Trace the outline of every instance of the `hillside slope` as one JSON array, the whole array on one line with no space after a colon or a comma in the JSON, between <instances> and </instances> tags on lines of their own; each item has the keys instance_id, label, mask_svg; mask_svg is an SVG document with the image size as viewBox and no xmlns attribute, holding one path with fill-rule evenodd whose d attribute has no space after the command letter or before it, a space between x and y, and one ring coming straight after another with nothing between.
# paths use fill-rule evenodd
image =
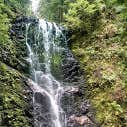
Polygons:
<instances>
[{"instance_id":1,"label":"hillside slope","mask_svg":"<svg viewBox=\"0 0 127 127\"><path fill-rule=\"evenodd\" d=\"M127 22L127 5L126 1L116 1L118 0L112 1L102 0L90 2L86 0L77 0L73 3L70 3L68 12L65 15L65 25L71 30L72 34L71 40L72 42L71 47L73 52L79 61L81 66L85 73L84 77L86 78L87 84L87 89L83 92L87 93L87 98L90 99L92 104L96 111L96 117L98 124L102 127L123 127L127 126L127 85L127 26L126 28Z\"/></svg>"}]
</instances>

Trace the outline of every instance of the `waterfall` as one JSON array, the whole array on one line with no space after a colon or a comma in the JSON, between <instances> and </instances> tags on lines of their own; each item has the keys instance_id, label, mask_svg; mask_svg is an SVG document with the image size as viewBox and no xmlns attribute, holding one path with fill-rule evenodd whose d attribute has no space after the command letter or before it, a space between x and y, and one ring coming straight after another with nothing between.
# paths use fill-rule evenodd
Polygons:
<instances>
[{"instance_id":1,"label":"waterfall","mask_svg":"<svg viewBox=\"0 0 127 127\"><path fill-rule=\"evenodd\" d=\"M60 105L60 101L63 91L62 82L58 81L52 73L53 69L52 68L52 60L55 59L57 60L57 64L59 63L60 65L60 59L62 52L66 49L63 49L65 48L60 46L61 40L61 38L64 38L63 34L59 26L58 27L55 23L51 23L46 21L42 19L39 19L39 21L35 37L36 39L32 42L30 41L29 32L32 26L30 23L26 24L26 43L28 51L28 60L30 64L31 79L32 88L34 93L33 97L34 115L34 127L66 127L66 116ZM32 6L34 14L37 15L37 11L39 2L39 0L32 0ZM38 48L40 48L41 52L37 52ZM54 58L55 55L59 56L57 57L59 58Z\"/></svg>"},{"instance_id":2,"label":"waterfall","mask_svg":"<svg viewBox=\"0 0 127 127\"><path fill-rule=\"evenodd\" d=\"M38 16L39 15L38 10L40 0L31 0L32 4L32 10L34 14L34 15Z\"/></svg>"}]
</instances>

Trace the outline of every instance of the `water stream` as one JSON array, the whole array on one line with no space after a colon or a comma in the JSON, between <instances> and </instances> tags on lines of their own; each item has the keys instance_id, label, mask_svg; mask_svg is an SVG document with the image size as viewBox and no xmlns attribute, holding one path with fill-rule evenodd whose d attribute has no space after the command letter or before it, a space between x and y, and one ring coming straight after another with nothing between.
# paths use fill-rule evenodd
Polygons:
<instances>
[{"instance_id":1,"label":"water stream","mask_svg":"<svg viewBox=\"0 0 127 127\"><path fill-rule=\"evenodd\" d=\"M52 66L56 64L59 68L61 54L62 54L63 50L65 50L64 47L60 46L61 40L61 38L64 38L63 34L60 27L56 25L58 24L48 22L42 19L39 19L39 23L38 24L34 42L30 42L29 37L29 32L32 26L30 23L26 24L26 43L28 51L28 60L31 66L30 69L32 80L31 79L32 88L34 93L33 97L34 113L34 127L66 127L66 116L60 105L60 101L63 91L62 82L58 81L52 73L53 71ZM32 0L32 8L34 13L38 18L38 13L37 11L39 3L39 0ZM40 50L40 52L37 51L38 47ZM53 64L53 60L55 61Z\"/></svg>"}]
</instances>

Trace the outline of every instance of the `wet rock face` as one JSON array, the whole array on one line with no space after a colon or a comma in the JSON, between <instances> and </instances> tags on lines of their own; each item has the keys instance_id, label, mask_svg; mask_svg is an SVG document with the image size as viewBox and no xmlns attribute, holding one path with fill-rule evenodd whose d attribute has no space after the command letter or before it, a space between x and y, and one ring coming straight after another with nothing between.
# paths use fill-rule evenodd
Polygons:
<instances>
[{"instance_id":1,"label":"wet rock face","mask_svg":"<svg viewBox=\"0 0 127 127\"><path fill-rule=\"evenodd\" d=\"M15 23L26 23L24 24L29 23L34 23L34 24L38 23L38 19L33 17L19 16L19 18L18 16L14 22Z\"/></svg>"},{"instance_id":2,"label":"wet rock face","mask_svg":"<svg viewBox=\"0 0 127 127\"><path fill-rule=\"evenodd\" d=\"M96 127L96 125L94 119L94 114L92 109L88 100L85 99L85 92L84 88L85 86L85 82L83 77L83 73L78 62L73 56L73 55L70 50L67 49L63 54L62 69L63 77L64 91L65 91L61 99L61 106L66 113L67 121L67 127ZM28 74L29 67L29 63L24 59L27 55L27 49L25 41L25 37L26 23L31 23L35 27L37 23L38 25L38 20L36 18L28 17L19 17L14 21L16 22L13 22L11 30L10 29L11 38L14 39L16 38L15 44L17 48L17 54L16 58L18 59L18 66L15 67L16 68L18 67L18 69L27 74ZM33 122L35 127L38 127L40 121L41 122L43 123L42 127L48 127L53 126L51 121L51 117L52 117L49 110L50 104L47 97L46 96L42 94L37 92L34 96L35 96L36 105L34 105L33 105L32 101L33 92L32 94L30 89L29 91L29 87L25 89L27 91L29 95L25 95L29 97L29 101L31 108L30 113L26 112L30 117L31 119L34 115L36 121ZM33 110L32 107L34 106L35 112L31 111ZM35 38L30 38L33 39ZM5 54L6 56L6 51Z\"/></svg>"},{"instance_id":3,"label":"wet rock face","mask_svg":"<svg viewBox=\"0 0 127 127\"><path fill-rule=\"evenodd\" d=\"M66 112L67 120L67 127L94 127L98 126L95 124L94 116L94 113L90 105L90 102L86 99L85 98L85 82L83 77L83 73L77 60L73 57L72 53L69 50L65 52L63 62L62 68L63 72L63 76L65 88L64 91L65 91L61 100L63 110Z\"/></svg>"},{"instance_id":4,"label":"wet rock face","mask_svg":"<svg viewBox=\"0 0 127 127\"><path fill-rule=\"evenodd\" d=\"M82 85L84 82L84 80L80 78L82 78L82 71L80 70L80 66L77 60L73 57L72 53L68 50L69 51L64 52L64 56L62 68L64 77L63 77L65 82L72 83L78 85Z\"/></svg>"},{"instance_id":5,"label":"wet rock face","mask_svg":"<svg viewBox=\"0 0 127 127\"><path fill-rule=\"evenodd\" d=\"M51 115L52 117L50 106L51 108L50 104L51 105L48 97L44 94L37 92L34 94L34 101L37 103L34 103L34 126L36 127L40 126L40 123L42 123L41 127L50 127L52 124L51 119L52 119Z\"/></svg>"},{"instance_id":6,"label":"wet rock face","mask_svg":"<svg viewBox=\"0 0 127 127\"><path fill-rule=\"evenodd\" d=\"M28 74L29 72L29 64L27 60L25 59L27 55L27 49L25 41L26 41L26 25L27 23L31 23L34 27L38 22L38 19L31 17L17 17L12 23L12 28L11 26L9 33L10 31L10 36L14 45L16 50L14 54L11 53L11 51L9 51L9 49L0 50L1 53L3 58L2 58L4 63L6 63L10 66L21 72ZM11 60L9 59L14 59L12 60L14 61L10 62Z\"/></svg>"},{"instance_id":7,"label":"wet rock face","mask_svg":"<svg viewBox=\"0 0 127 127\"><path fill-rule=\"evenodd\" d=\"M26 41L25 38L26 23L32 22L31 23L34 25L36 25L38 21L39 20L29 17L17 17L15 21L12 22L12 28L11 26L9 33L10 31L10 38L11 36L13 46L16 47L15 50L16 51L11 50L12 46L11 48L5 47L1 47L0 45L0 58L2 61L4 63L14 69L19 71L20 73L24 73L25 75L29 77L29 64L26 59L27 55L27 48L25 42ZM30 121L30 126L34 126L33 114L33 102L32 98L33 96L33 92L31 88L30 87L29 83L27 82L28 78L22 75L21 74L21 78L22 84L21 84L23 88L23 94L20 94L23 96L23 100L27 103L27 107L24 110L24 118L28 119L29 123Z\"/></svg>"},{"instance_id":8,"label":"wet rock face","mask_svg":"<svg viewBox=\"0 0 127 127\"><path fill-rule=\"evenodd\" d=\"M35 100L34 101L44 107L41 109L44 110L46 112L48 112L50 108L50 104L51 106L49 98L45 95L42 95L42 93L37 92L34 94L34 98Z\"/></svg>"}]
</instances>

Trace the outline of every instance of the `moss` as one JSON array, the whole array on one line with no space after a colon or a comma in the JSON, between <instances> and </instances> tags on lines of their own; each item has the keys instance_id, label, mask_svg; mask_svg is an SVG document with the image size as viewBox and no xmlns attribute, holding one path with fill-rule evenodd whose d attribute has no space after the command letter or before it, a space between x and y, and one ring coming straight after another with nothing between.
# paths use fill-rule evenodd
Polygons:
<instances>
[{"instance_id":1,"label":"moss","mask_svg":"<svg viewBox=\"0 0 127 127\"><path fill-rule=\"evenodd\" d=\"M13 127L20 126L29 127L30 125L30 124L27 117L26 116L25 111L27 107L28 107L27 102L25 98L25 93L23 91L25 86L24 86L21 78L21 74L15 70L10 68L4 64L2 63L0 63L0 86L1 92L0 97L2 97L1 100L1 108L0 112L2 120L2 126L9 126Z\"/></svg>"}]
</instances>

